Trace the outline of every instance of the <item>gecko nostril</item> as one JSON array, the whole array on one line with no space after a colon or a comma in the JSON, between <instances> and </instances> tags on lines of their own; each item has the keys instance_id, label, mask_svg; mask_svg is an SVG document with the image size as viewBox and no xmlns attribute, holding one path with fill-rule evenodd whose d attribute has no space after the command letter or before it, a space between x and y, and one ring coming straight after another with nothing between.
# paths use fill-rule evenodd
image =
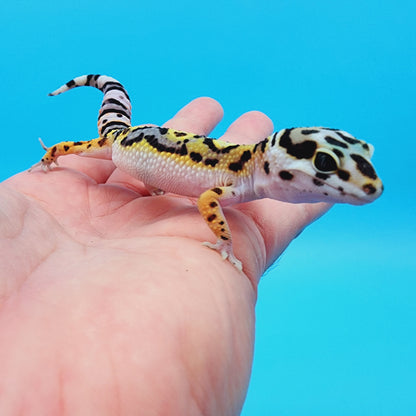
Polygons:
<instances>
[{"instance_id":1,"label":"gecko nostril","mask_svg":"<svg viewBox=\"0 0 416 416\"><path fill-rule=\"evenodd\" d=\"M371 184L365 184L363 187L363 191L368 195L370 195L376 193L376 188Z\"/></svg>"}]
</instances>

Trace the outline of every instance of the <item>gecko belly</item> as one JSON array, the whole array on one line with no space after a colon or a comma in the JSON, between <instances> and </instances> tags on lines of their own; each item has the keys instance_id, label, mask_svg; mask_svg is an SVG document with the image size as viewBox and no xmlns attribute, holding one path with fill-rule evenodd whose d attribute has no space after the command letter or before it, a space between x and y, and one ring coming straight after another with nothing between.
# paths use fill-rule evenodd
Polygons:
<instances>
[{"instance_id":1,"label":"gecko belly","mask_svg":"<svg viewBox=\"0 0 416 416\"><path fill-rule=\"evenodd\" d=\"M229 183L233 183L233 179L225 172L206 168L203 166L197 167L194 163L190 163L186 158L178 156L177 158L155 151L143 151L143 149L125 148L116 141L113 145L112 150L112 158L115 165L123 171L145 183L145 185L160 189L164 191L192 197L199 197L205 191L210 188L217 186L223 186Z\"/></svg>"}]
</instances>

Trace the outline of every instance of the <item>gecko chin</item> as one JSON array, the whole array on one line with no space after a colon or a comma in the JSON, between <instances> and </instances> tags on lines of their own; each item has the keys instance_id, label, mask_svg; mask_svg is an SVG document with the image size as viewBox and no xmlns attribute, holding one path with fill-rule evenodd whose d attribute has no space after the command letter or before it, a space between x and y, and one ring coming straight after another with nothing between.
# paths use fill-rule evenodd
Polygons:
<instances>
[{"instance_id":1,"label":"gecko chin","mask_svg":"<svg viewBox=\"0 0 416 416\"><path fill-rule=\"evenodd\" d=\"M334 187L327 183L322 185L321 184L319 191L314 191L303 189L297 189L298 195L287 195L288 202L292 202L296 203L301 202L315 203L319 202L336 203L341 203L355 205L364 205L372 202L380 196L383 191L382 187L371 189L370 194L366 189L357 192L357 188L355 188L352 193L351 190L339 187ZM301 200L299 199L299 195L302 195Z\"/></svg>"},{"instance_id":2,"label":"gecko chin","mask_svg":"<svg viewBox=\"0 0 416 416\"><path fill-rule=\"evenodd\" d=\"M344 203L354 205L364 205L372 202L380 196L383 191L384 190L380 189L370 194L364 191L357 193L350 193L347 191L341 191L337 189L332 188L332 193L326 197L328 202L340 203Z\"/></svg>"}]
</instances>

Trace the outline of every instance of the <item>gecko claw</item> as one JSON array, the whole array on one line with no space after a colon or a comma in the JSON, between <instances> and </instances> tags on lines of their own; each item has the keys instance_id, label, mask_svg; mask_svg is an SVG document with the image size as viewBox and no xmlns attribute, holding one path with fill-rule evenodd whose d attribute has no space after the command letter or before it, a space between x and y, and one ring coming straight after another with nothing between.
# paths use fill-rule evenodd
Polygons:
<instances>
[{"instance_id":1,"label":"gecko claw","mask_svg":"<svg viewBox=\"0 0 416 416\"><path fill-rule=\"evenodd\" d=\"M221 240L219 240L214 244L213 244L209 242L204 242L202 243L203 245L219 252L223 260L224 260L228 259L232 265L233 264L239 271L242 271L242 265L241 261L236 258L233 252L232 247L230 243L225 243Z\"/></svg>"},{"instance_id":2,"label":"gecko claw","mask_svg":"<svg viewBox=\"0 0 416 416\"><path fill-rule=\"evenodd\" d=\"M44 144L41 138L39 137L38 139L42 147L45 151L48 151L48 147Z\"/></svg>"}]
</instances>

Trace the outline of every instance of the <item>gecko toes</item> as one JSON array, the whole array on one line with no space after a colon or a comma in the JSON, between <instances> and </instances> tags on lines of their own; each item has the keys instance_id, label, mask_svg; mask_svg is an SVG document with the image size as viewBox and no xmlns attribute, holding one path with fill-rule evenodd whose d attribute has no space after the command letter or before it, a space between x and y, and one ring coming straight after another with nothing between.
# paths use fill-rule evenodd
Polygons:
<instances>
[{"instance_id":1,"label":"gecko toes","mask_svg":"<svg viewBox=\"0 0 416 416\"><path fill-rule=\"evenodd\" d=\"M243 267L242 266L242 262L237 259L233 253L231 244L224 243L224 241L220 240L219 240L214 244L207 242L201 243L205 246L217 251L221 254L222 259L224 260L228 259L228 261L232 264L240 271L242 271Z\"/></svg>"}]
</instances>

